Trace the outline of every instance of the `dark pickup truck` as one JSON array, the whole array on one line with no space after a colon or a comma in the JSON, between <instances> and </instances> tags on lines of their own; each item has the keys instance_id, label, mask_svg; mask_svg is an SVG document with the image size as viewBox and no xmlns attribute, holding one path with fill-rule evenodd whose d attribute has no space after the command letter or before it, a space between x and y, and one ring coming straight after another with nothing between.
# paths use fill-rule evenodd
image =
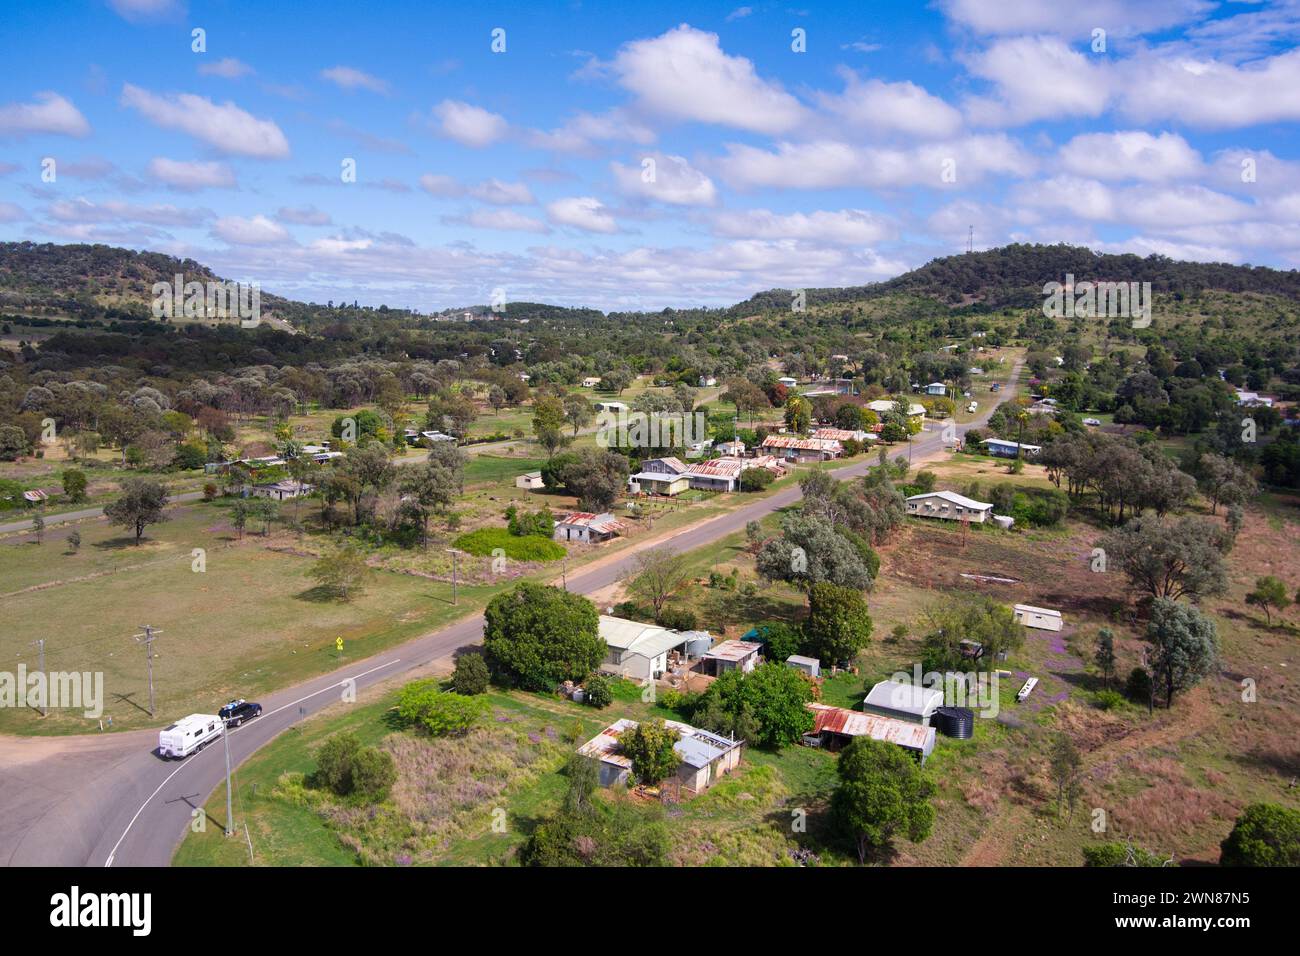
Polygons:
<instances>
[{"instance_id":1,"label":"dark pickup truck","mask_svg":"<svg viewBox=\"0 0 1300 956\"><path fill-rule=\"evenodd\" d=\"M228 728L234 728L261 715L262 709L261 704L253 703L240 699L232 701L220 709L218 713Z\"/></svg>"}]
</instances>

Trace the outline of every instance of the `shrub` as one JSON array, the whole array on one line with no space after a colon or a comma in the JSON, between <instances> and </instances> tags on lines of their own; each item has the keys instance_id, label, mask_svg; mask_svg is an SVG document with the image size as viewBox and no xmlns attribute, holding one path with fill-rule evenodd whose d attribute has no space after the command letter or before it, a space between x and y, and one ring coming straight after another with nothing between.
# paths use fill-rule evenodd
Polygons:
<instances>
[{"instance_id":1,"label":"shrub","mask_svg":"<svg viewBox=\"0 0 1300 956\"><path fill-rule=\"evenodd\" d=\"M458 536L453 543L454 547L480 557L492 556L494 549L502 549L506 557L513 560L549 562L562 558L566 552L562 546L548 538L532 535L517 536L511 534L507 528L484 528Z\"/></svg>"},{"instance_id":2,"label":"shrub","mask_svg":"<svg viewBox=\"0 0 1300 956\"><path fill-rule=\"evenodd\" d=\"M757 467L744 469L741 474L739 487L742 492L754 492L763 490L770 486L775 479L775 474L767 468Z\"/></svg>"},{"instance_id":3,"label":"shrub","mask_svg":"<svg viewBox=\"0 0 1300 956\"><path fill-rule=\"evenodd\" d=\"M202 491L204 501L211 501L215 499L219 492L218 486L215 483L209 482L204 484Z\"/></svg>"},{"instance_id":4,"label":"shrub","mask_svg":"<svg viewBox=\"0 0 1300 956\"><path fill-rule=\"evenodd\" d=\"M1108 842L1083 847L1083 853L1086 867L1163 867L1166 861L1157 855L1140 847L1121 842Z\"/></svg>"},{"instance_id":5,"label":"shrub","mask_svg":"<svg viewBox=\"0 0 1300 956\"><path fill-rule=\"evenodd\" d=\"M656 622L661 626L671 630L688 631L697 629L697 618L693 611L684 608L664 608Z\"/></svg>"},{"instance_id":6,"label":"shrub","mask_svg":"<svg viewBox=\"0 0 1300 956\"><path fill-rule=\"evenodd\" d=\"M1124 703L1124 696L1117 691L1110 689L1105 689L1097 693L1096 699L1097 705L1101 710L1112 710L1120 706Z\"/></svg>"},{"instance_id":7,"label":"shrub","mask_svg":"<svg viewBox=\"0 0 1300 956\"><path fill-rule=\"evenodd\" d=\"M586 680L583 686L585 692L584 703L600 710L611 705L614 698L613 692L609 678L602 674L594 674Z\"/></svg>"},{"instance_id":8,"label":"shrub","mask_svg":"<svg viewBox=\"0 0 1300 956\"><path fill-rule=\"evenodd\" d=\"M1287 867L1300 867L1300 811L1274 804L1254 804L1247 807L1238 819L1229 835L1221 844L1221 866Z\"/></svg>"},{"instance_id":9,"label":"shrub","mask_svg":"<svg viewBox=\"0 0 1300 956\"><path fill-rule=\"evenodd\" d=\"M434 679L424 679L407 684L400 694L397 709L398 715L406 722L417 725L432 736L462 735L488 713L489 705L485 698L440 691Z\"/></svg>"},{"instance_id":10,"label":"shrub","mask_svg":"<svg viewBox=\"0 0 1300 956\"><path fill-rule=\"evenodd\" d=\"M1152 680L1146 670L1140 667L1135 667L1130 673L1125 686L1125 696L1134 701L1143 704L1148 704L1151 698L1152 690Z\"/></svg>"},{"instance_id":11,"label":"shrub","mask_svg":"<svg viewBox=\"0 0 1300 956\"><path fill-rule=\"evenodd\" d=\"M374 747L364 747L355 733L345 732L332 737L323 744L316 753L317 770L313 777L313 784L327 788L339 796L349 796L372 802L379 802L386 798L397 777L396 765L391 755Z\"/></svg>"},{"instance_id":12,"label":"shrub","mask_svg":"<svg viewBox=\"0 0 1300 956\"><path fill-rule=\"evenodd\" d=\"M63 494L72 502L79 502L84 500L86 496L87 480L85 473L75 469L70 469L63 472L62 477Z\"/></svg>"},{"instance_id":13,"label":"shrub","mask_svg":"<svg viewBox=\"0 0 1300 956\"><path fill-rule=\"evenodd\" d=\"M457 658L451 679L451 688L455 693L466 696L472 696L485 693L489 685L489 669L484 658L480 653L471 652L463 654Z\"/></svg>"}]
</instances>

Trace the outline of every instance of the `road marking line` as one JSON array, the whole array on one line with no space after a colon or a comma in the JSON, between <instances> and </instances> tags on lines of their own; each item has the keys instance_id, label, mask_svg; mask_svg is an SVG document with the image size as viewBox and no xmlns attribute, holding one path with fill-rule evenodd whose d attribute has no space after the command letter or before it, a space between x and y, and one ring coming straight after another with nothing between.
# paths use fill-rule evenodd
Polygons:
<instances>
[{"instance_id":1,"label":"road marking line","mask_svg":"<svg viewBox=\"0 0 1300 956\"><path fill-rule=\"evenodd\" d=\"M174 776L191 764L193 760L187 760L170 773L141 805L131 819L111 851L104 865L106 869L112 866L117 851L140 815L148 805L171 780ZM400 662L399 657L348 678L345 678L318 691L300 698L264 715L270 716L320 694L344 685L348 680L355 680Z\"/></svg>"}]
</instances>

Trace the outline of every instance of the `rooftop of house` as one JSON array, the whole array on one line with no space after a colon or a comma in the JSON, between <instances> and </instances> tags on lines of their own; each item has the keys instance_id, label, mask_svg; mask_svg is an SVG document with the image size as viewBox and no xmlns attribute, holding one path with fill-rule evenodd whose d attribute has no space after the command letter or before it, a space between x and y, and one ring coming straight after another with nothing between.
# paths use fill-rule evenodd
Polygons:
<instances>
[{"instance_id":1,"label":"rooftop of house","mask_svg":"<svg viewBox=\"0 0 1300 956\"><path fill-rule=\"evenodd\" d=\"M993 507L992 503L980 502L951 491L940 491L928 492L910 496L907 502L936 497L951 503L973 510L988 510Z\"/></svg>"}]
</instances>

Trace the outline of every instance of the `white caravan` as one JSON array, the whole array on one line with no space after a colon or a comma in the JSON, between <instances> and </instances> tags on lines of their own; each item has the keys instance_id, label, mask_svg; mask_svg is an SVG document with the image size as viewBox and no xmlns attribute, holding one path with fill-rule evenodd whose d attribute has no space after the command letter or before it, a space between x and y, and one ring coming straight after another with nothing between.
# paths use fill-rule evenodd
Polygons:
<instances>
[{"instance_id":1,"label":"white caravan","mask_svg":"<svg viewBox=\"0 0 1300 956\"><path fill-rule=\"evenodd\" d=\"M217 715L192 714L163 729L159 734L159 754L164 758L172 758L181 759L204 748L207 744L220 737L225 728L224 721Z\"/></svg>"}]
</instances>

